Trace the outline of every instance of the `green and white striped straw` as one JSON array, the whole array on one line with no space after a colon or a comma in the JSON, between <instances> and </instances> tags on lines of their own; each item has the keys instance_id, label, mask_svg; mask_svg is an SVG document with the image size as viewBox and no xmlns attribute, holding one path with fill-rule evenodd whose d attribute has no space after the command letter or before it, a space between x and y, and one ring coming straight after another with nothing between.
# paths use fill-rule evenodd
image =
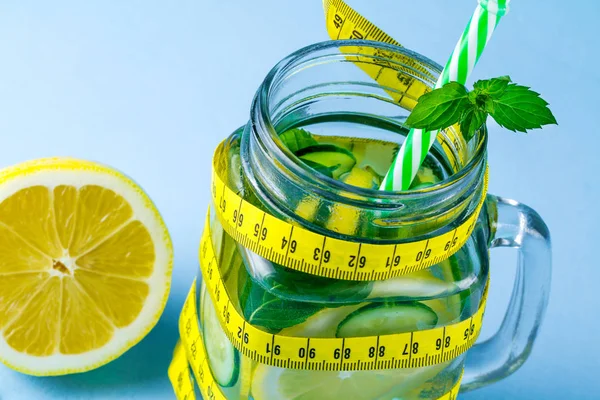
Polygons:
<instances>
[{"instance_id":1,"label":"green and white striped straw","mask_svg":"<svg viewBox=\"0 0 600 400\"><path fill-rule=\"evenodd\" d=\"M474 67L484 50L502 16L508 11L508 4L510 0L479 0L479 3L471 19L440 76L434 88L439 88L448 82L455 81L465 84ZM407 190L417 173L419 168L437 137L437 131L430 132L417 129L411 129L405 141L399 151L381 185L379 190Z\"/></svg>"}]
</instances>

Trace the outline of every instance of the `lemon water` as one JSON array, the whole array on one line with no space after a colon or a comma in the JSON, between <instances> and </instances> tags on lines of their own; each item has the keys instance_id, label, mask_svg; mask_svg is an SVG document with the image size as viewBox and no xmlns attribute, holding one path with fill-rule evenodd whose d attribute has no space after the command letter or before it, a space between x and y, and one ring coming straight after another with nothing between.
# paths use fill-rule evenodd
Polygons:
<instances>
[{"instance_id":1,"label":"lemon water","mask_svg":"<svg viewBox=\"0 0 600 400\"><path fill-rule=\"evenodd\" d=\"M269 332L289 336L312 337L347 337L379 335L429 329L466 319L476 311L480 301L487 270L487 263L479 259L476 241L471 240L452 257L426 270L382 281L360 282L324 278L289 269L271 262L240 246L224 232L217 219L213 217L212 226L213 241L226 286L238 310L248 322ZM204 339L212 372L227 397L231 399L255 399L310 400L342 398L383 400L435 398L450 390L461 374L464 356L442 364L422 368L367 371L307 371L273 367L252 361L235 350L221 329L210 298L203 287L199 306ZM382 128L349 121L315 121L283 131L279 138L304 168L310 169L326 182L331 179L361 188L376 190L399 148L398 143L382 140L372 133ZM242 192L248 201L260 204L243 178L239 153L239 136L234 135L229 140L227 157L229 184ZM452 173L442 158L433 154L422 165L411 189L418 190L441 181ZM335 210L316 206L307 213L307 203L300 199L294 205L299 215L302 211L311 218L322 221L332 220ZM369 238L371 226L353 228L357 222L347 218L342 223L352 225L353 233Z\"/></svg>"}]
</instances>

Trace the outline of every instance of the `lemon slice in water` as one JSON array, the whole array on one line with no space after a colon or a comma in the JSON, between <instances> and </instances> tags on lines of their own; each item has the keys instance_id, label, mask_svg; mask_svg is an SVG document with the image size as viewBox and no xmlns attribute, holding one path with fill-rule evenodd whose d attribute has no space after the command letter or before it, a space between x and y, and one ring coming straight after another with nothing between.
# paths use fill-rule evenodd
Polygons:
<instances>
[{"instance_id":1,"label":"lemon slice in water","mask_svg":"<svg viewBox=\"0 0 600 400\"><path fill-rule=\"evenodd\" d=\"M56 375L86 371L100 366L118 357L142 339L157 322L164 308L169 293L173 255L169 234L156 208L139 186L122 174L108 167L86 161L59 158L32 161L0 171L0 361L16 370L33 375Z\"/></svg>"},{"instance_id":2,"label":"lemon slice in water","mask_svg":"<svg viewBox=\"0 0 600 400\"><path fill-rule=\"evenodd\" d=\"M252 392L253 400L314 400L337 399L370 400L391 400L400 394L413 390L440 372L443 366L432 366L423 368L367 371L314 371L287 369L258 364L253 375Z\"/></svg>"}]
</instances>

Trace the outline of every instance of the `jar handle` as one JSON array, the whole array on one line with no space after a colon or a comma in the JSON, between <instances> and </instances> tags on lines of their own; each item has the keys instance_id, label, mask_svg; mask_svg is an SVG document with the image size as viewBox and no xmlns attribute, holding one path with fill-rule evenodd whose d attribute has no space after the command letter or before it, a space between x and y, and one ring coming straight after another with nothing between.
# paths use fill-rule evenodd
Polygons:
<instances>
[{"instance_id":1,"label":"jar handle","mask_svg":"<svg viewBox=\"0 0 600 400\"><path fill-rule=\"evenodd\" d=\"M551 243L549 230L539 215L532 209L513 200L506 199L492 195L487 196L487 206L497 210L497 217L492 223L494 235L489 248L502 247L510 247L518 249L518 263L512 295L501 326L494 336L472 347L467 355L461 392L472 390L500 380L515 372L526 360L530 354L547 306L551 280Z\"/></svg>"}]
</instances>

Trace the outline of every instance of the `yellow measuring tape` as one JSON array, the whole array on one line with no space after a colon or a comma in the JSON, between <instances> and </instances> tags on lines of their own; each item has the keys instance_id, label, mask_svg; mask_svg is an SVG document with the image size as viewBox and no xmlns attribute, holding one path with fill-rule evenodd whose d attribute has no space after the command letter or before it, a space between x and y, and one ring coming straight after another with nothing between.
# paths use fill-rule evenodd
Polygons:
<instances>
[{"instance_id":1,"label":"yellow measuring tape","mask_svg":"<svg viewBox=\"0 0 600 400\"><path fill-rule=\"evenodd\" d=\"M402 106L411 109L415 106L419 97L432 89L426 84L410 75L417 74L432 85L437 78L430 69L413 58L404 56L400 54L379 49L349 46L340 50L344 52L361 54L355 57L357 65L386 90L391 97ZM328 34L332 40L345 39L359 39L376 41L401 46L401 44L380 29L349 6L342 0L324 0L326 26ZM394 60L394 68L391 68L390 60ZM398 71L404 71L410 74L398 73Z\"/></svg>"},{"instance_id":2,"label":"yellow measuring tape","mask_svg":"<svg viewBox=\"0 0 600 400\"><path fill-rule=\"evenodd\" d=\"M468 320L433 329L381 336L342 338L308 338L284 336L266 332L248 323L234 306L224 284L211 240L208 216L200 247L200 262L205 285L217 312L221 326L235 348L245 357L264 364L286 368L316 370L366 370L425 367L454 359L473 345L480 332L487 295L487 285L478 311ZM225 231L240 244L272 262L314 275L345 280L381 280L425 269L450 257L468 240L483 204L489 177L486 171L482 194L476 209L464 222L451 231L427 240L386 245L346 241L312 232L272 216L246 201L226 185L222 173L214 166L212 193L216 214ZM169 376L178 399L196 399L194 381L205 399L227 399L212 374L198 321L196 282L194 282L184 305L179 322L180 337L169 370ZM400 45L341 0L324 0L328 33L333 39L369 39ZM429 90L427 85L418 80L406 77L380 65L362 63L360 67L388 91L394 100L405 107L413 107L420 95ZM420 72L424 77L435 79L428 69L416 61L400 55L382 54ZM459 392L460 378L453 388L438 399L454 400Z\"/></svg>"},{"instance_id":3,"label":"yellow measuring tape","mask_svg":"<svg viewBox=\"0 0 600 400\"><path fill-rule=\"evenodd\" d=\"M221 389L214 379L209 366L206 351L202 339L198 340L193 353L190 350L192 347L189 341L183 339L177 343L169 369L169 378L173 387L177 399L182 400L196 400L196 394L194 388L194 380L200 383L199 388L204 399L209 400L227 400ZM460 388L461 377L451 389L436 400L456 400ZM190 368L195 372L193 378ZM188 359L193 361L188 362Z\"/></svg>"},{"instance_id":4,"label":"yellow measuring tape","mask_svg":"<svg viewBox=\"0 0 600 400\"><path fill-rule=\"evenodd\" d=\"M212 194L216 213L225 231L241 245L268 260L286 267L314 275L331 278L347 280L381 280L425 269L447 259L465 244L471 234L486 196L489 174L485 174L483 191L476 209L464 222L454 229L441 235L425 240L394 244L377 244L348 241L322 235L284 221L264 211L248 202L225 184L224 177L225 171L220 170L217 164L223 148L223 142L217 149L213 162L213 173Z\"/></svg>"},{"instance_id":5,"label":"yellow measuring tape","mask_svg":"<svg viewBox=\"0 0 600 400\"><path fill-rule=\"evenodd\" d=\"M190 360L195 360L196 358L188 341L185 342L185 347L180 340L176 345L171 363L168 370L168 375L171 382L177 398L184 400L191 400L196 398L195 393L194 385L190 371L188 361L188 356L186 351L190 351ZM197 369L199 376L204 376L206 372L204 370L204 362L198 363ZM201 347L201 356L206 360L204 345L202 342ZM207 368L209 372L211 370Z\"/></svg>"}]
</instances>

